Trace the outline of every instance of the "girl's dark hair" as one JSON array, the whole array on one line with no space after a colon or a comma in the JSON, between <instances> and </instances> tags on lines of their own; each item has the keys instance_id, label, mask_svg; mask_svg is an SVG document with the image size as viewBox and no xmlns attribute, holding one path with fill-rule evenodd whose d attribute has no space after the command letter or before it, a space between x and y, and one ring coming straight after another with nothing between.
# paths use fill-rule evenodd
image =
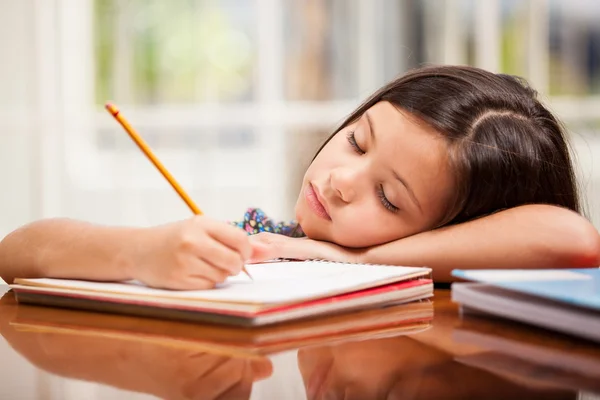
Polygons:
<instances>
[{"instance_id":1,"label":"girl's dark hair","mask_svg":"<svg viewBox=\"0 0 600 400\"><path fill-rule=\"evenodd\" d=\"M358 107L324 143L317 154L336 133L360 118L362 114L378 102L386 101L432 127L447 140L451 166L456 178L456 190L455 197L440 225L459 223L504 209L527 204L539 203L561 206L579 213L580 209L576 180L564 132L559 121L537 100L537 94L523 79L465 66L432 66L413 70L384 86Z\"/></svg>"}]
</instances>

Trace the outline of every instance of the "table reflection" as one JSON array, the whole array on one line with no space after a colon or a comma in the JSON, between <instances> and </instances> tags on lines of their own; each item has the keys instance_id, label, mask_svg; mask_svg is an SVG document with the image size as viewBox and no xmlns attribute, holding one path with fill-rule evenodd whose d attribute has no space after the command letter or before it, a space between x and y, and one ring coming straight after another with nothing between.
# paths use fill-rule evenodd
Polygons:
<instances>
[{"instance_id":1,"label":"table reflection","mask_svg":"<svg viewBox=\"0 0 600 400\"><path fill-rule=\"evenodd\" d=\"M0 301L0 333L13 348L38 368L57 375L73 379L95 382L126 390L149 394L166 399L197 399L249 398L253 383L271 376L273 372L269 355L286 350L355 341L362 343L373 337L385 338L421 332L430 327L433 314L432 305L429 301L360 312L322 319L251 330L204 324L197 324L17 304L12 293L7 293Z\"/></svg>"},{"instance_id":2,"label":"table reflection","mask_svg":"<svg viewBox=\"0 0 600 400\"><path fill-rule=\"evenodd\" d=\"M168 399L249 399L256 382L272 377L263 383L276 388L300 374L306 393L298 393L296 398L305 399L575 399L582 391L600 393L600 347L594 344L500 320L459 317L446 292L437 292L435 303L423 302L259 329L239 329L214 325L186 323L16 304L10 292L0 299L0 333L14 349L38 368L68 378L93 382ZM297 351L297 358L286 358L286 365L277 364L288 372L277 375L270 356L289 350ZM262 391L266 396L260 398L277 398L277 392Z\"/></svg>"},{"instance_id":3,"label":"table reflection","mask_svg":"<svg viewBox=\"0 0 600 400\"><path fill-rule=\"evenodd\" d=\"M465 343L478 346L482 349L481 353L462 356L456 358L459 362L517 380L526 379L544 385L567 388L580 391L600 393L600 347L597 343L558 333L501 319L479 315L465 315L452 332L453 339L458 345Z\"/></svg>"},{"instance_id":4,"label":"table reflection","mask_svg":"<svg viewBox=\"0 0 600 400\"><path fill-rule=\"evenodd\" d=\"M124 340L119 338L87 333L83 329L79 335L48 326L44 329L19 330L12 324L25 306L16 306L10 296L4 296L0 301L0 332L13 348L37 367L54 374L69 378L100 383L131 391L150 394L164 399L210 399L249 398L253 382L269 377L272 372L272 365L268 358L256 356L251 358L212 353L184 346L166 345L157 342ZM58 318L55 328L61 326ZM59 316L62 310L54 310Z\"/></svg>"},{"instance_id":5,"label":"table reflection","mask_svg":"<svg viewBox=\"0 0 600 400\"><path fill-rule=\"evenodd\" d=\"M388 338L305 349L300 350L298 356L299 366L309 399L488 399L506 399L510 398L527 399L574 399L574 391L555 388L546 388L524 382L517 382L477 367L470 366L457 361L453 354L419 342L416 337L406 337Z\"/></svg>"}]
</instances>

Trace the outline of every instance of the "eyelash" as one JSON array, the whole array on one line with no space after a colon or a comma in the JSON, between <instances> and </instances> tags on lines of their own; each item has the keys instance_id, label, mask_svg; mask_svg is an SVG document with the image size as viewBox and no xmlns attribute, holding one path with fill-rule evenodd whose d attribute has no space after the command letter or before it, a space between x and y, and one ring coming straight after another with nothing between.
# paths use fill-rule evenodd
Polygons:
<instances>
[{"instance_id":1,"label":"eyelash","mask_svg":"<svg viewBox=\"0 0 600 400\"><path fill-rule=\"evenodd\" d=\"M376 192L383 206L388 210L394 213L398 212L399 208L393 205L386 197L383 189L383 185L378 185ZM354 131L350 131L346 136L349 143L353 149L357 154L362 155L366 152L362 150L356 141Z\"/></svg>"},{"instance_id":2,"label":"eyelash","mask_svg":"<svg viewBox=\"0 0 600 400\"><path fill-rule=\"evenodd\" d=\"M396 214L399 210L399 208L393 205L387 198L383 190L383 186L379 185L377 189L377 195L379 198L383 206L388 210Z\"/></svg>"},{"instance_id":3,"label":"eyelash","mask_svg":"<svg viewBox=\"0 0 600 400\"><path fill-rule=\"evenodd\" d=\"M366 154L364 153L366 152L362 150L357 143L355 137L354 131L350 131L346 136L348 141L355 151L357 153L360 155Z\"/></svg>"}]
</instances>

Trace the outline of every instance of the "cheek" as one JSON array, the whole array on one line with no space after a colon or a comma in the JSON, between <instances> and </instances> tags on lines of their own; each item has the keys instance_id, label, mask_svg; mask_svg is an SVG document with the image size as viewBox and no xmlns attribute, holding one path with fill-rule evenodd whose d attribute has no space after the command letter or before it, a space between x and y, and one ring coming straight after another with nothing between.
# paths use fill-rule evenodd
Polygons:
<instances>
[{"instance_id":1,"label":"cheek","mask_svg":"<svg viewBox=\"0 0 600 400\"><path fill-rule=\"evenodd\" d=\"M347 154L353 154L344 146L348 146L344 134L339 133L338 135L328 142L328 143L320 152L309 166L307 169L307 174L316 172L324 169L328 169L337 165L345 158Z\"/></svg>"}]
</instances>

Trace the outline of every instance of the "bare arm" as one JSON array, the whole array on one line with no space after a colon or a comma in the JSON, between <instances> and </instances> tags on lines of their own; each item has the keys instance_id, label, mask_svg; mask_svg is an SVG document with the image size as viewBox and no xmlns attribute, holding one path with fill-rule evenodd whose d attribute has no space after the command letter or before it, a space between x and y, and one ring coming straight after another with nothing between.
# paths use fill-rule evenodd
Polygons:
<instances>
[{"instance_id":1,"label":"bare arm","mask_svg":"<svg viewBox=\"0 0 600 400\"><path fill-rule=\"evenodd\" d=\"M453 269L519 268L523 269L542 268L570 268L598 266L600 262L600 236L595 228L581 216L569 210L547 205L528 205L506 210L469 222L423 233L371 248L357 254L360 261L374 263L389 263L432 267L435 281L444 282L453 281L450 274Z\"/></svg>"},{"instance_id":2,"label":"bare arm","mask_svg":"<svg viewBox=\"0 0 600 400\"><path fill-rule=\"evenodd\" d=\"M19 277L45 277L105 281L138 280L150 286L173 289L207 289L225 280L228 276L238 274L251 251L250 243L245 232L228 224L202 216L195 217L158 226L143 228L101 226L68 219L51 219L38 221L25 226L10 234L0 242L0 276L9 283Z\"/></svg>"},{"instance_id":3,"label":"bare arm","mask_svg":"<svg viewBox=\"0 0 600 400\"><path fill-rule=\"evenodd\" d=\"M526 205L502 211L473 221L418 234L391 242L365 249L348 249L330 243L304 239L293 239L273 234L260 234L250 238L254 247L252 263L272 258L325 259L338 261L383 264L418 266L426 266L433 269L433 277L438 282L452 282L452 269L535 268L568 268L600 266L600 236L595 228L583 217L571 211L559 207L544 205Z\"/></svg>"},{"instance_id":4,"label":"bare arm","mask_svg":"<svg viewBox=\"0 0 600 400\"><path fill-rule=\"evenodd\" d=\"M24 226L5 237L0 243L0 277L10 284L16 277L54 277L113 281L131 279L128 273L128 265L132 262L137 245L136 238L141 233L141 229L108 227L103 227L79 221L66 219L50 219L34 222Z\"/></svg>"}]
</instances>

